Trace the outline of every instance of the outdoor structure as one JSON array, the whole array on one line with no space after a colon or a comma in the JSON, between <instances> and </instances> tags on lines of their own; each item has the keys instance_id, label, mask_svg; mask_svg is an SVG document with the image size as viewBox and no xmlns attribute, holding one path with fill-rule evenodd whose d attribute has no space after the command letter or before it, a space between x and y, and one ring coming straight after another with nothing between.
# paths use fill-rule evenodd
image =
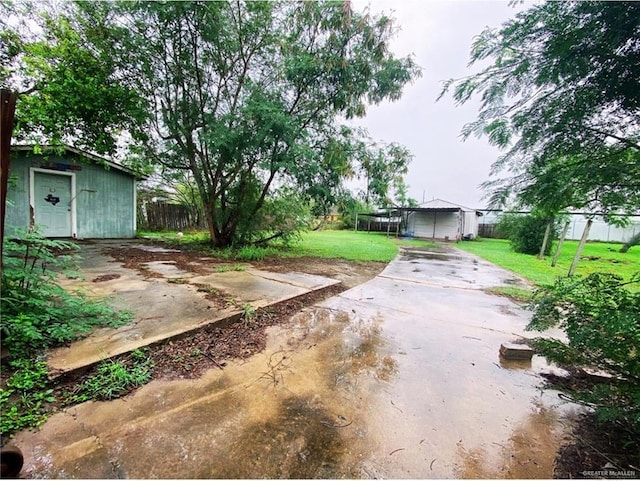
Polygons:
<instances>
[{"instance_id":1,"label":"outdoor structure","mask_svg":"<svg viewBox=\"0 0 640 481\"><path fill-rule=\"evenodd\" d=\"M406 222L406 229L410 235L414 237L438 240L458 240L466 236L474 238L478 235L478 217L483 215L480 211L439 199L435 199L424 203L415 208L402 209L407 211Z\"/></svg>"},{"instance_id":2,"label":"outdoor structure","mask_svg":"<svg viewBox=\"0 0 640 481\"><path fill-rule=\"evenodd\" d=\"M376 230L392 233L400 233L405 236L436 240L455 241L465 238L475 238L478 234L478 217L483 215L480 211L439 199L435 199L415 207L396 208L386 212L358 214L360 221L364 218L369 225L374 224Z\"/></svg>"},{"instance_id":3,"label":"outdoor structure","mask_svg":"<svg viewBox=\"0 0 640 481\"><path fill-rule=\"evenodd\" d=\"M9 177L8 199L5 224L5 234L10 237L17 235L16 228L28 228L35 225L44 236L54 238L133 238L136 234L136 176L132 171L105 159L69 146L54 150L43 148L43 154L36 154L32 145L18 145L12 147Z\"/></svg>"}]
</instances>

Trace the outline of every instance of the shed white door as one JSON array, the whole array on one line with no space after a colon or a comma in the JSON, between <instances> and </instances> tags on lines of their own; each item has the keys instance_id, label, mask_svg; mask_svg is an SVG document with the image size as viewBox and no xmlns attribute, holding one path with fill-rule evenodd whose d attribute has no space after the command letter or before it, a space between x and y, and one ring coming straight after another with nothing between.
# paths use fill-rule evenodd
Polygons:
<instances>
[{"instance_id":1,"label":"shed white door","mask_svg":"<svg viewBox=\"0 0 640 481\"><path fill-rule=\"evenodd\" d=\"M71 177L67 175L60 175L38 172L34 172L34 208L35 224L41 227L41 233L47 237L72 237L71 205Z\"/></svg>"}]
</instances>

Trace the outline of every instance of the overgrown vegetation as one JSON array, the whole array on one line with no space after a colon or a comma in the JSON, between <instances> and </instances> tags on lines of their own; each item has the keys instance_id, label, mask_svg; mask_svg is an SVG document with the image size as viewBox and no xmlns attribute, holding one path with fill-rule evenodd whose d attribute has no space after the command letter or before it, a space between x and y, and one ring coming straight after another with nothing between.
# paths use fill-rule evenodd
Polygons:
<instances>
[{"instance_id":1,"label":"overgrown vegetation","mask_svg":"<svg viewBox=\"0 0 640 481\"><path fill-rule=\"evenodd\" d=\"M78 248L74 243L47 239L35 232L23 232L23 239L5 239L3 255L1 311L0 326L3 339L3 348L10 351L9 368L3 368L3 385L0 391L0 406L2 413L1 429L3 436L16 430L36 426L46 419L47 404L55 401L48 381L46 365L41 358L45 349L61 345L84 336L97 326L119 327L132 319L131 313L124 311L115 311L105 302L89 299L81 293L70 293L60 286L56 279L59 274L77 275L75 260Z\"/></svg>"},{"instance_id":2,"label":"overgrown vegetation","mask_svg":"<svg viewBox=\"0 0 640 481\"><path fill-rule=\"evenodd\" d=\"M539 254L543 241L548 220L531 215L506 214L502 216L498 225L498 230L500 234L509 240L514 251L520 253L534 255ZM547 256L551 253L552 242L548 242L545 247L544 255ZM551 239L556 237L555 229L550 235Z\"/></svg>"},{"instance_id":3,"label":"overgrown vegetation","mask_svg":"<svg viewBox=\"0 0 640 481\"><path fill-rule=\"evenodd\" d=\"M108 400L120 397L134 389L147 383L151 378L153 371L154 363L144 350L134 350L129 357L129 362L121 360L106 360L99 364L95 374L84 381L75 392L71 393L70 400L74 402L83 402L91 399Z\"/></svg>"},{"instance_id":4,"label":"overgrown vegetation","mask_svg":"<svg viewBox=\"0 0 640 481\"><path fill-rule=\"evenodd\" d=\"M640 434L640 292L630 290L628 286L640 284L640 270L628 279L609 273L594 273L582 279L565 278L557 280L554 286L538 291L531 306L534 314L528 329L542 331L552 327L560 327L567 333L568 343L553 339L537 339L534 344L548 358L561 364L586 368L611 376L606 382L600 382L586 389L576 389L568 393L572 398L595 408L599 421L617 421L635 433L636 439Z\"/></svg>"},{"instance_id":5,"label":"overgrown vegetation","mask_svg":"<svg viewBox=\"0 0 640 481\"><path fill-rule=\"evenodd\" d=\"M96 326L116 327L127 323L131 318L131 314L124 311L114 312L106 303L89 299L81 293L69 293L57 283L56 278L58 274L71 276L78 275L74 258L79 248L71 242L47 239L35 232L25 232L23 238L18 240L6 239L4 247L2 278L2 297L0 304L2 315L0 322L5 344L12 352L21 357L27 357L45 348L71 341L86 334Z\"/></svg>"}]
</instances>

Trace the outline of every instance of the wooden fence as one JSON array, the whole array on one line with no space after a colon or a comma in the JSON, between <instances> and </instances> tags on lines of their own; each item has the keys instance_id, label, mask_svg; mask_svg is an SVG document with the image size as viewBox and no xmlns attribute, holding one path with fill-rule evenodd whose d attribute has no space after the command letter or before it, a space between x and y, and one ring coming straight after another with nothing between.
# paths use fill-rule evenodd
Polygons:
<instances>
[{"instance_id":1,"label":"wooden fence","mask_svg":"<svg viewBox=\"0 0 640 481\"><path fill-rule=\"evenodd\" d=\"M478 224L478 236L486 238L504 238L500 234L498 228L498 224Z\"/></svg>"},{"instance_id":2,"label":"wooden fence","mask_svg":"<svg viewBox=\"0 0 640 481\"><path fill-rule=\"evenodd\" d=\"M201 220L197 218L193 214L189 209L181 205L164 203L147 203L138 207L138 228L145 230L175 230L182 231L182 230L203 228L204 226Z\"/></svg>"}]
</instances>

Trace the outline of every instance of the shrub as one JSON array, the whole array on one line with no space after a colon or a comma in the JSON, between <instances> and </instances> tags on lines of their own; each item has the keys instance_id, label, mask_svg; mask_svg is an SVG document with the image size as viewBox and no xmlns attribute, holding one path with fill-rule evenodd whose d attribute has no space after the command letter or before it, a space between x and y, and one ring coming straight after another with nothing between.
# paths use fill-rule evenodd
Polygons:
<instances>
[{"instance_id":1,"label":"shrub","mask_svg":"<svg viewBox=\"0 0 640 481\"><path fill-rule=\"evenodd\" d=\"M640 292L633 292L627 288L632 284L640 283L640 271L625 283L618 275L607 273L594 273L583 279L576 280L569 278L559 279L553 287L538 291L531 306L535 313L527 329L542 331L558 325L567 333L568 343L550 339L537 339L534 344L551 360L566 365L591 368L609 373L612 377L610 382L600 384L593 389L579 390L569 394L576 399L594 406L600 419L623 422L640 434Z\"/></svg>"},{"instance_id":2,"label":"shrub","mask_svg":"<svg viewBox=\"0 0 640 481\"><path fill-rule=\"evenodd\" d=\"M107 326L114 327L125 324L132 318L130 313L122 311L116 313L106 303L89 299L81 293L70 294L55 281L58 274L77 275L76 261L78 246L70 242L49 240L34 232L28 232L19 240L5 239L3 257L1 311L0 328L6 337L4 341L14 356L27 357L34 352L70 341L86 334L96 326Z\"/></svg>"},{"instance_id":3,"label":"shrub","mask_svg":"<svg viewBox=\"0 0 640 481\"><path fill-rule=\"evenodd\" d=\"M47 239L35 232L23 232L20 240L5 239L3 250L2 286L0 327L4 345L10 349L11 359L9 367L5 373L8 377L4 387L0 391L0 430L3 436L20 429L36 427L46 420L51 403L55 401L48 376L46 363L40 360L40 354L46 349L81 337L97 326L108 326L115 327L127 323L133 316L125 311L116 312L106 303L88 299L83 294L66 292L57 282L57 274L76 275L76 255L78 248L74 243Z\"/></svg>"},{"instance_id":4,"label":"shrub","mask_svg":"<svg viewBox=\"0 0 640 481\"><path fill-rule=\"evenodd\" d=\"M501 219L498 225L498 231L500 235L510 240L511 245L515 252L535 255L539 253L544 237L548 220L530 215L524 215L506 214ZM553 242L549 241L545 249L544 255L549 255L551 251L552 243ZM554 226L551 235L550 240L558 237Z\"/></svg>"}]
</instances>

